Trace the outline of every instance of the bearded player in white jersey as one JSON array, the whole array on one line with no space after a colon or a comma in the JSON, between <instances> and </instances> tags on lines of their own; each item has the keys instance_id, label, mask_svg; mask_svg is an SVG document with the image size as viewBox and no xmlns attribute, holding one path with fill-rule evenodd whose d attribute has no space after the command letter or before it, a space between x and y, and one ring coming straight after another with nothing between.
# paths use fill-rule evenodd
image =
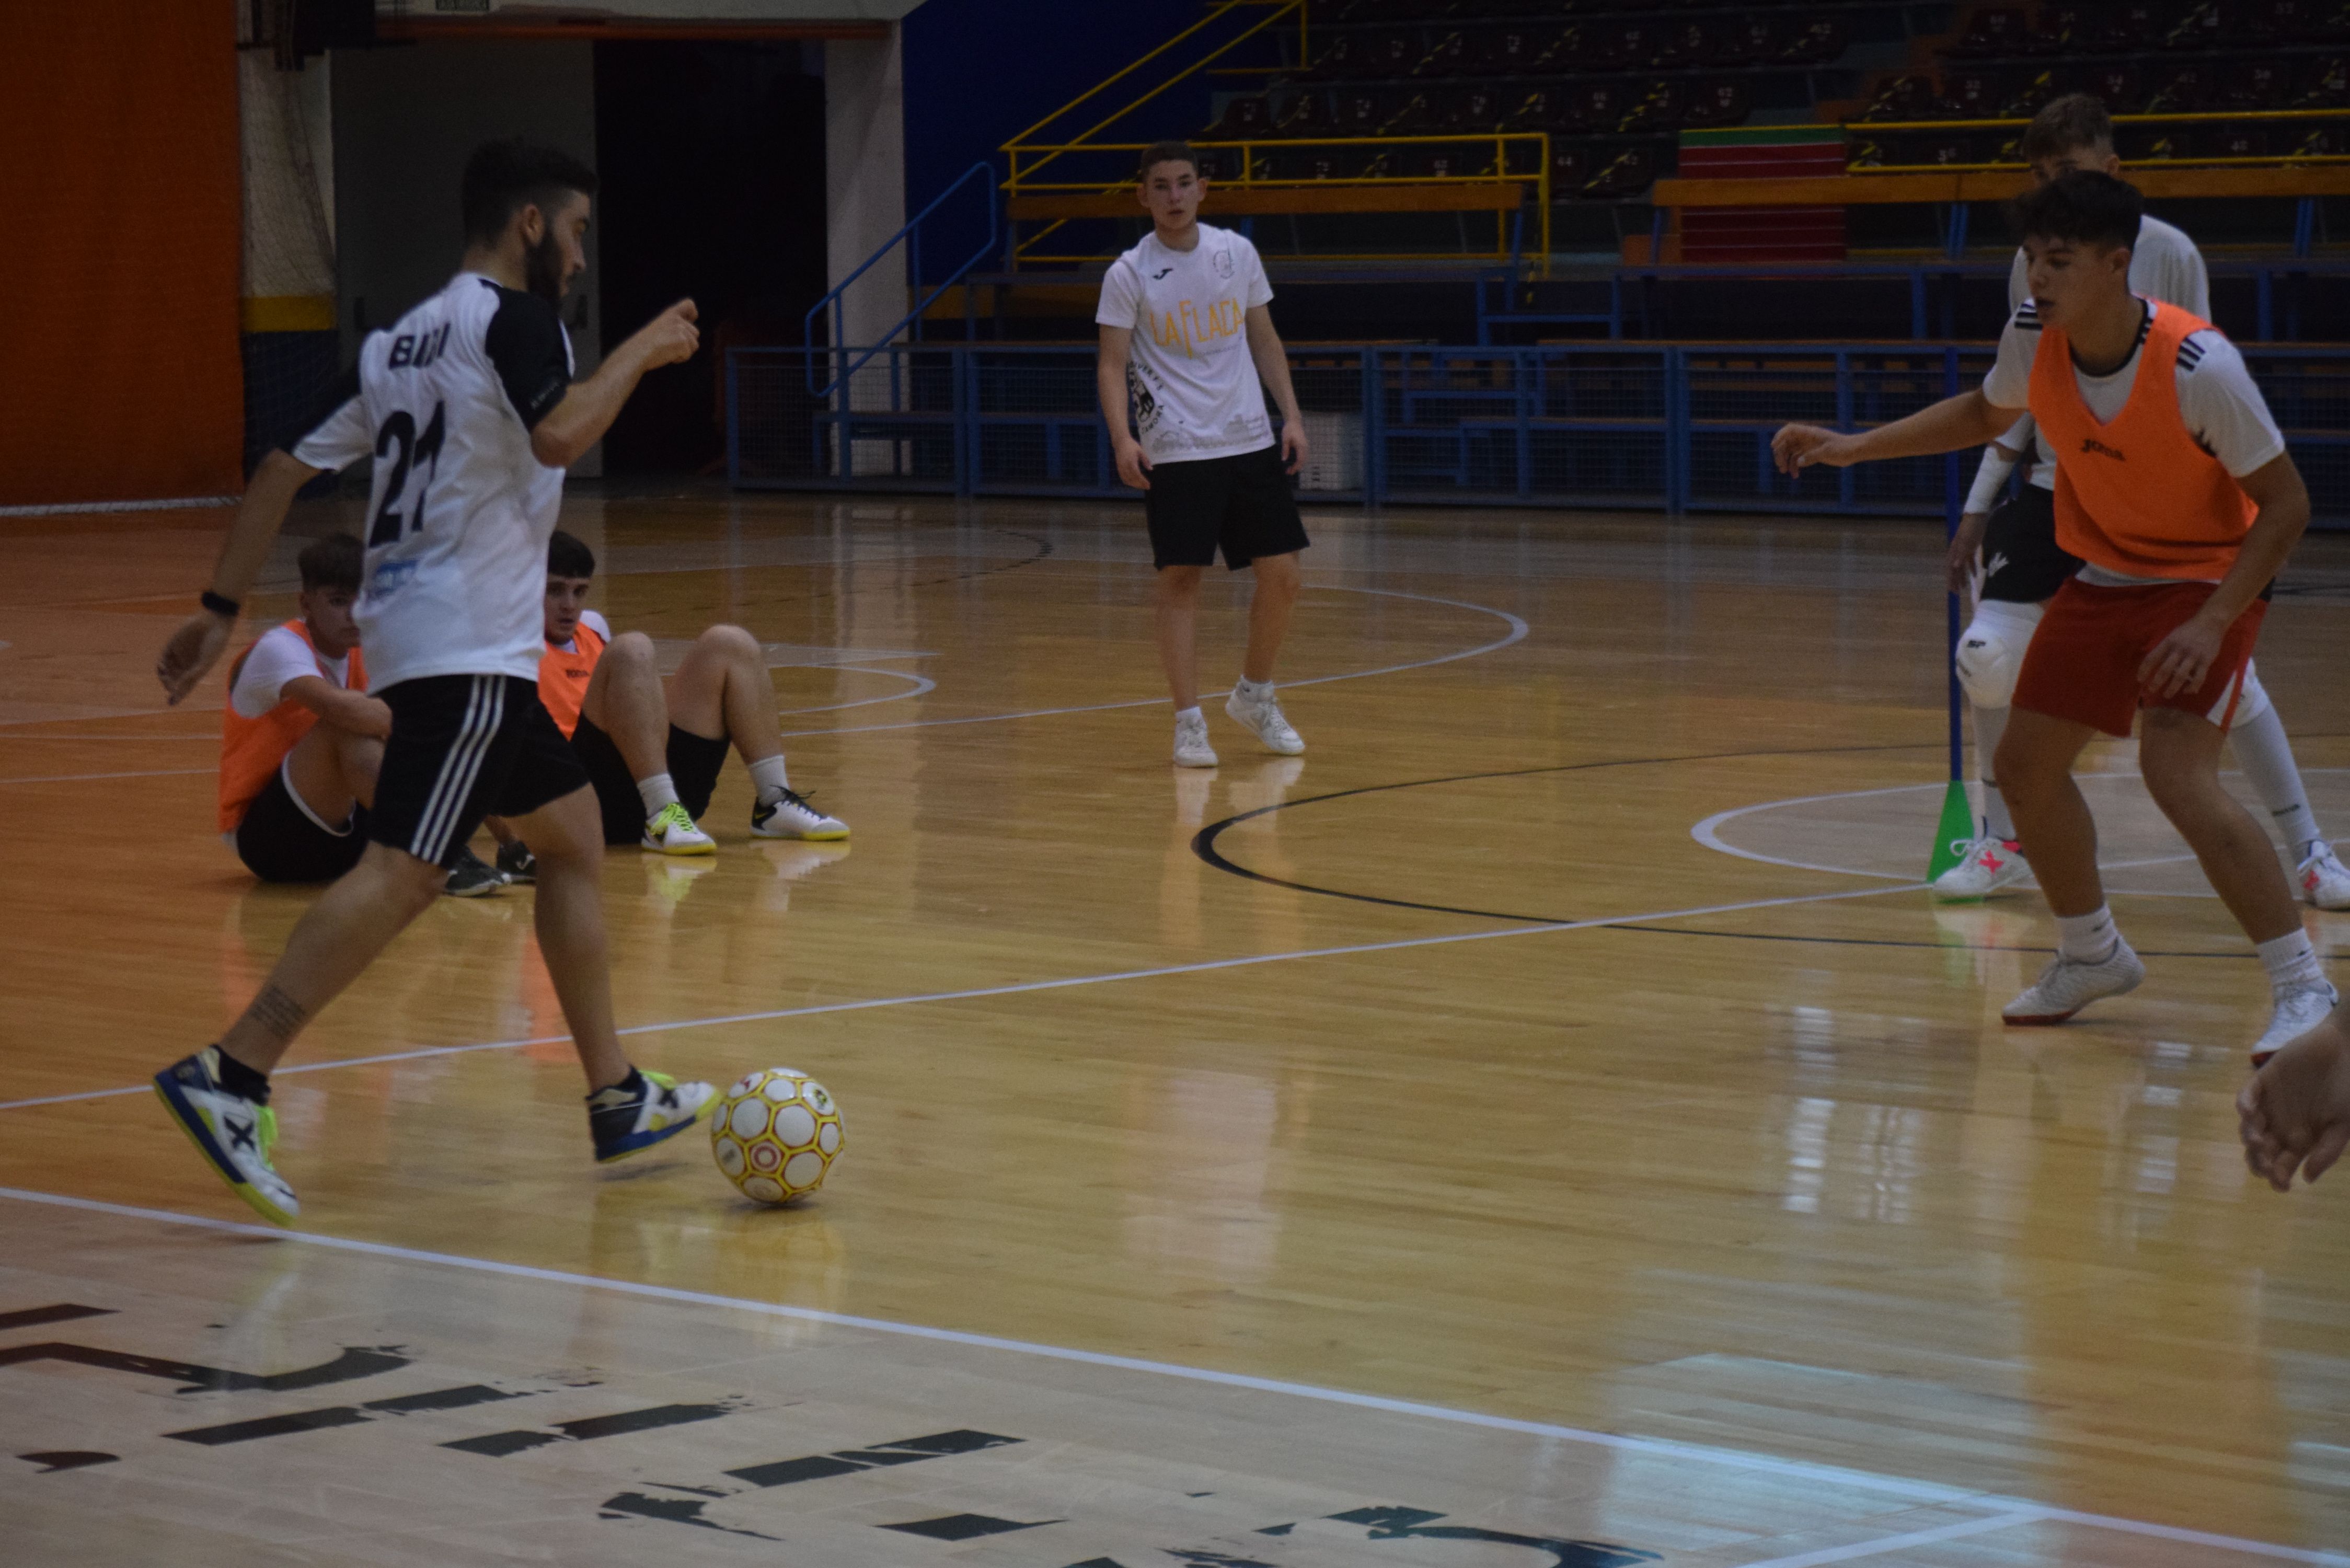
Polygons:
<instances>
[{"instance_id":1,"label":"bearded player in white jersey","mask_svg":"<svg viewBox=\"0 0 2350 1568\"><path fill-rule=\"evenodd\" d=\"M536 694L546 560L566 469L602 437L645 372L690 358L699 345L692 302L679 302L619 347L592 376L576 384L557 303L585 265L583 246L597 176L567 154L510 140L480 147L466 164L462 199L468 245L458 275L387 330L369 335L334 408L288 451L273 452L254 476L198 614L172 635L157 672L173 703L188 693L219 657L293 496L313 475L373 457L364 587L355 612L368 652L370 692L392 711L361 858L303 918L265 986L220 1040L155 1075L158 1095L218 1174L265 1219L290 1225L299 1211L294 1191L272 1164L268 1076L301 1030L440 894L445 857L493 811L515 822L537 853L536 937L586 1075L591 1138L599 1162L625 1158L688 1129L706 1109L712 1090L633 1067L615 1034L600 892L601 819L590 781Z\"/></svg>"},{"instance_id":2,"label":"bearded player in white jersey","mask_svg":"<svg viewBox=\"0 0 2350 1568\"><path fill-rule=\"evenodd\" d=\"M2028 414L1988 447L1947 561L1950 591L1975 594L1977 608L1956 649L1957 670L1974 712L1982 829L1957 864L1936 880L1934 889L1945 900L1975 900L2013 886L2031 875L1992 766L2024 655L2048 601L2081 564L2055 545L2055 456ZM2248 670L2241 706L2229 729L2230 745L2293 857L2295 890L2309 905L2326 909L2350 909L2350 876L2320 831L2282 722L2254 670ZM2018 149L2042 185L2072 170L2119 172L2110 119L2102 102L2083 93L2054 99L2036 113ZM2210 319L2207 268L2190 238L2176 227L2147 215L2132 255L2128 283L2134 292ZM2018 249L2009 281L2009 313L2021 308L2029 296L2024 253ZM2028 483L2011 499L2001 501L2012 468L2028 452L2033 457Z\"/></svg>"},{"instance_id":3,"label":"bearded player in white jersey","mask_svg":"<svg viewBox=\"0 0 2350 1568\"><path fill-rule=\"evenodd\" d=\"M1244 668L1224 711L1274 753L1295 756L1305 749L1277 701L1272 677L1300 587L1299 555L1309 545L1288 480L1305 462L1306 440L1284 350L1268 314L1272 293L1257 252L1244 235L1197 222L1206 186L1191 147L1166 141L1145 150L1139 166L1140 201L1152 218L1153 232L1115 262L1105 275L1098 308L1097 396L1122 482L1143 492L1155 566L1158 644L1176 712L1173 761L1179 767L1214 767L1218 763L1198 701L1196 628L1201 576L1221 551L1229 570L1251 569L1254 582ZM1284 422L1277 441L1264 405L1270 390Z\"/></svg>"}]
</instances>

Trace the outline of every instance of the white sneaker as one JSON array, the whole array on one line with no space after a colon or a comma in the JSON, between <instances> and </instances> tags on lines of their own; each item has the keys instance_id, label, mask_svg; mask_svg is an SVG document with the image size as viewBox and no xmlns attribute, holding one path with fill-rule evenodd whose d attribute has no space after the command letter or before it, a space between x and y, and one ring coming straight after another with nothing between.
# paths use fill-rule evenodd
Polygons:
<instances>
[{"instance_id":1,"label":"white sneaker","mask_svg":"<svg viewBox=\"0 0 2350 1568\"><path fill-rule=\"evenodd\" d=\"M714 854L717 841L698 827L691 815L681 804L672 803L647 821L640 846L649 851L675 856L695 856Z\"/></svg>"},{"instance_id":2,"label":"white sneaker","mask_svg":"<svg viewBox=\"0 0 2350 1568\"><path fill-rule=\"evenodd\" d=\"M2027 879L2032 873L2015 840L1986 836L1973 841L1960 863L1934 880L1931 889L1939 898L1949 901L1979 899Z\"/></svg>"},{"instance_id":3,"label":"white sneaker","mask_svg":"<svg viewBox=\"0 0 2350 1568\"><path fill-rule=\"evenodd\" d=\"M846 838L850 831L844 822L816 810L806 797L786 787L773 797L755 805L751 827L755 836L815 841L829 841Z\"/></svg>"},{"instance_id":4,"label":"white sneaker","mask_svg":"<svg viewBox=\"0 0 2350 1568\"><path fill-rule=\"evenodd\" d=\"M1218 765L1219 760L1209 741L1204 715L1195 712L1191 712L1178 718L1173 744L1173 761L1176 766L1191 768L1211 768Z\"/></svg>"},{"instance_id":5,"label":"white sneaker","mask_svg":"<svg viewBox=\"0 0 2350 1568\"><path fill-rule=\"evenodd\" d=\"M625 1084L607 1088L587 1098L597 1161L603 1164L617 1161L690 1130L712 1106L716 1092L707 1082L679 1083L668 1075L640 1069L641 1089L633 1091Z\"/></svg>"},{"instance_id":6,"label":"white sneaker","mask_svg":"<svg viewBox=\"0 0 2350 1568\"><path fill-rule=\"evenodd\" d=\"M1306 745L1286 721L1275 696L1268 690L1266 696L1257 699L1244 698L1236 688L1226 702L1225 711L1230 718L1256 734L1267 750L1284 755L1303 754Z\"/></svg>"},{"instance_id":7,"label":"white sneaker","mask_svg":"<svg viewBox=\"0 0 2350 1568\"><path fill-rule=\"evenodd\" d=\"M277 1132L274 1110L224 1089L219 1081L220 1054L217 1046L209 1046L153 1076L158 1096L203 1157L240 1197L266 1220L282 1226L293 1225L300 1207L291 1187L275 1169L269 1156Z\"/></svg>"},{"instance_id":8,"label":"white sneaker","mask_svg":"<svg viewBox=\"0 0 2350 1568\"><path fill-rule=\"evenodd\" d=\"M2103 961L2093 963L2069 959L2060 953L2043 972L2036 982L2002 1007L2002 1021L2011 1025L2052 1025L2064 1023L2093 1001L2126 993L2137 988L2145 976L2143 962L2125 940L2116 938L2115 951Z\"/></svg>"},{"instance_id":9,"label":"white sneaker","mask_svg":"<svg viewBox=\"0 0 2350 1568\"><path fill-rule=\"evenodd\" d=\"M2336 857L2331 846L2321 842L2313 854L2299 864L2294 875L2295 889L2307 904L2326 910L2350 910L2350 870Z\"/></svg>"},{"instance_id":10,"label":"white sneaker","mask_svg":"<svg viewBox=\"0 0 2350 1568\"><path fill-rule=\"evenodd\" d=\"M2257 1069L2282 1047L2316 1026L2338 1005L2339 997L2331 984L2323 981L2289 987L2276 996L2272 1021L2266 1031L2251 1049L2251 1064Z\"/></svg>"}]
</instances>

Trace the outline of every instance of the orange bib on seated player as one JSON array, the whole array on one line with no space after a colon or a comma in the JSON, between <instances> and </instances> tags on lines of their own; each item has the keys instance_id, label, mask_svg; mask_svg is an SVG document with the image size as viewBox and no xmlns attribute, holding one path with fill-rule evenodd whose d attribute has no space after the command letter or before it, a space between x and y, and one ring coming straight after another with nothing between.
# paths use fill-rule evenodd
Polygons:
<instances>
[{"instance_id":1,"label":"orange bib on seated player","mask_svg":"<svg viewBox=\"0 0 2350 1568\"><path fill-rule=\"evenodd\" d=\"M575 628L573 649L568 651L550 644L543 649L539 669L538 683L541 702L567 739L575 734L594 670L607 645L606 639L583 618Z\"/></svg>"},{"instance_id":2,"label":"orange bib on seated player","mask_svg":"<svg viewBox=\"0 0 2350 1568\"><path fill-rule=\"evenodd\" d=\"M296 701L283 700L258 719L247 719L234 711L234 689L256 640L233 661L228 673L229 701L224 710L224 727L219 780L219 831L225 833L236 831L252 802L264 791L284 760L317 722L317 713ZM366 679L361 651L355 647L348 656L347 690L364 691ZM316 652L316 647L305 621L297 618L283 623ZM323 665L317 672L322 679L333 680Z\"/></svg>"},{"instance_id":3,"label":"orange bib on seated player","mask_svg":"<svg viewBox=\"0 0 2350 1568\"><path fill-rule=\"evenodd\" d=\"M2087 562L2122 575L2216 581L2226 575L2257 513L2257 506L2216 458L2200 447L2184 421L2177 397L2176 364L2180 345L2191 333L2210 329L2210 324L2174 306L2149 301L2153 315L2127 400L2114 420L2100 423L2080 395L2066 333L2045 327L2032 367L2029 410L2058 458L2055 491L2056 540L2062 549Z\"/></svg>"}]
</instances>

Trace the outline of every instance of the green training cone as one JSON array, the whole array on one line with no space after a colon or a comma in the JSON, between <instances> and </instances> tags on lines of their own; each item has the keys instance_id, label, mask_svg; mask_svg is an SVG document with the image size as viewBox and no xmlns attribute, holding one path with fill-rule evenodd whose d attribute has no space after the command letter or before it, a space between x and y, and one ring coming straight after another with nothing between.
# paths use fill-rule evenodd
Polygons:
<instances>
[{"instance_id":1,"label":"green training cone","mask_svg":"<svg viewBox=\"0 0 2350 1568\"><path fill-rule=\"evenodd\" d=\"M1926 875L1928 881L1935 879L1959 864L1975 836L1975 817L1964 781L1953 778L1949 783Z\"/></svg>"}]
</instances>

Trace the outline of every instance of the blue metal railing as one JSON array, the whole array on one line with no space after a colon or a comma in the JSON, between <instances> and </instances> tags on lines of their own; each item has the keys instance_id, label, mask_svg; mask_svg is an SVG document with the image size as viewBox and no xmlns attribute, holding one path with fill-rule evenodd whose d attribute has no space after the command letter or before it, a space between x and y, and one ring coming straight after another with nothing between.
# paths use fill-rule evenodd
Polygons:
<instances>
[{"instance_id":1,"label":"blue metal railing","mask_svg":"<svg viewBox=\"0 0 2350 1568\"><path fill-rule=\"evenodd\" d=\"M1309 500L1514 504L1705 511L1942 516L1955 479L1948 459L1921 458L1785 478L1770 462L1769 437L1788 420L1857 428L1895 420L1981 378L1992 358L1990 344L1650 344L1599 341L1535 347L1291 346L1290 358L1316 461L1305 477ZM803 361L827 349L737 348L727 355L729 479L742 488L925 491L972 495L1132 496L1118 482L1097 400L1092 346L958 344L880 347L864 358L889 357L886 405L854 409L818 391ZM2244 346L2327 525L2350 524L2350 347Z\"/></svg>"},{"instance_id":2,"label":"blue metal railing","mask_svg":"<svg viewBox=\"0 0 2350 1568\"><path fill-rule=\"evenodd\" d=\"M929 307L994 251L997 243L999 205L994 195L995 171L992 163L983 160L969 168L811 308L804 319L804 346L811 351L808 361L809 390L817 397L828 397L894 340L910 324L917 342L920 337L920 323ZM909 314L878 337L878 347L858 350L846 348L845 296L848 288L903 242L909 246L909 277L914 289L921 287L920 226L931 214L975 179L986 193L989 234L985 242L914 306ZM815 324L829 306L833 313L829 343L835 356L856 352L858 357L822 387L816 385Z\"/></svg>"}]
</instances>

